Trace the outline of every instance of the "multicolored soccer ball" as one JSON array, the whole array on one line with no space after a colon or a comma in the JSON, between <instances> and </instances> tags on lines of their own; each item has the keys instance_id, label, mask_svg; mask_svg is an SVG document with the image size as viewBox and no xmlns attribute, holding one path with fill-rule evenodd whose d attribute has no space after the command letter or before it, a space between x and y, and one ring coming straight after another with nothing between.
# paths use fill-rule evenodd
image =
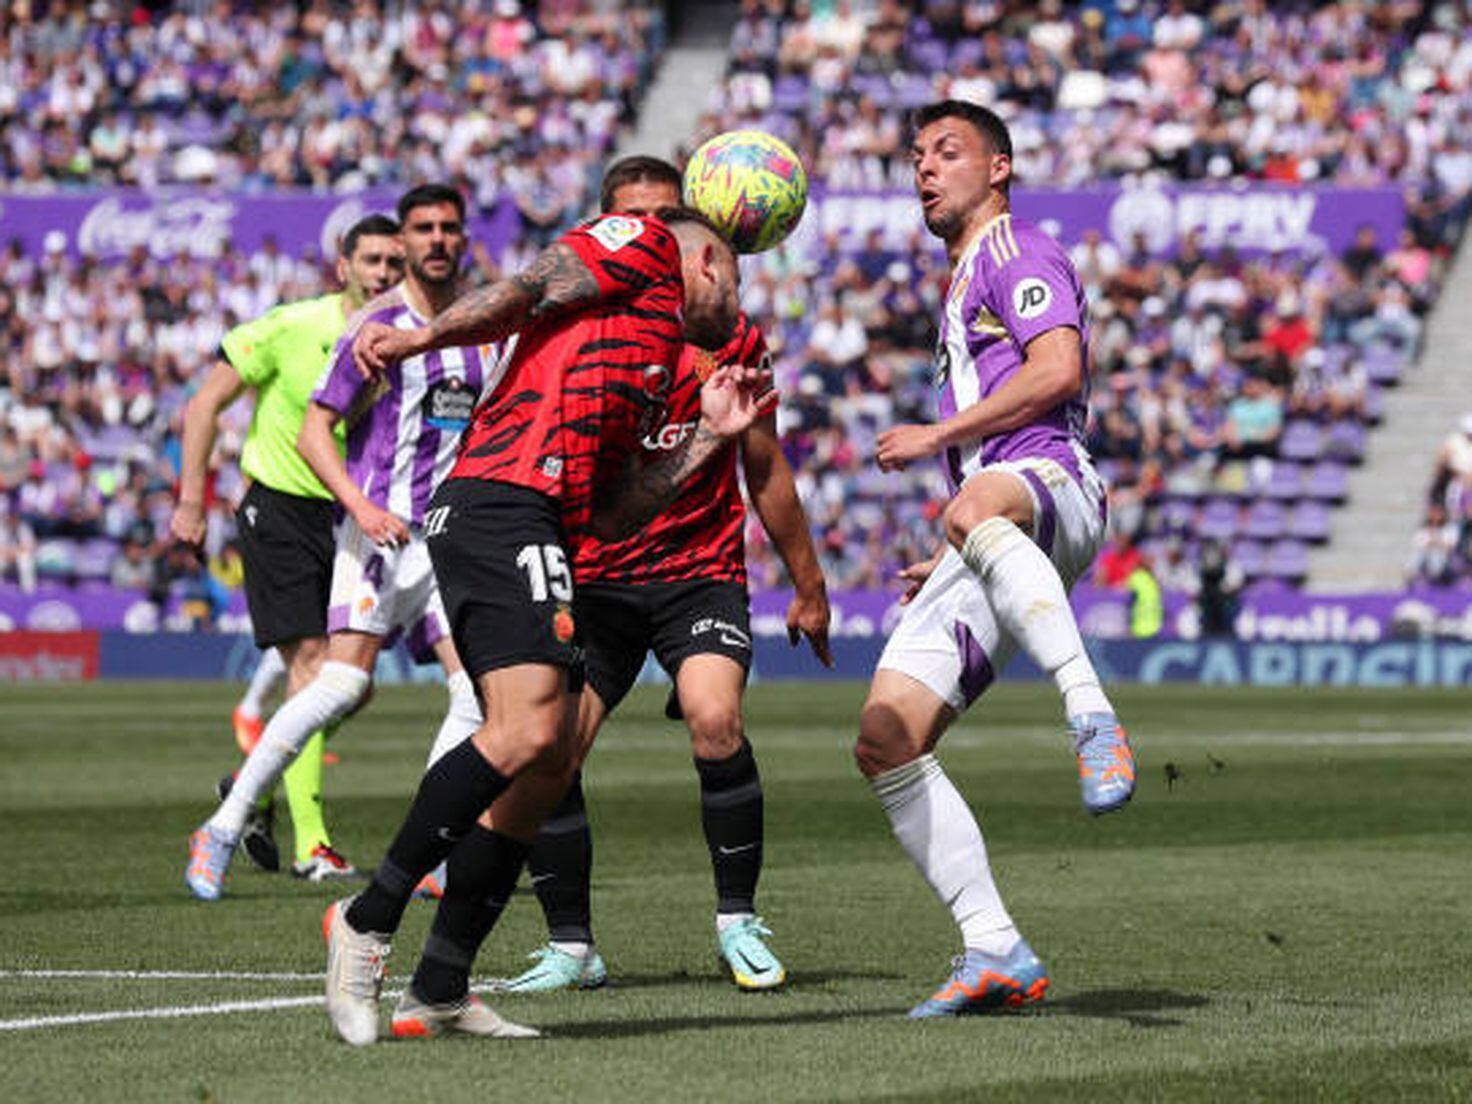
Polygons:
<instances>
[{"instance_id":1,"label":"multicolored soccer ball","mask_svg":"<svg viewBox=\"0 0 1472 1104\"><path fill-rule=\"evenodd\" d=\"M807 175L793 150L780 139L758 130L740 130L722 133L701 145L691 157L684 174L684 202L704 213L725 234L738 254L760 253L783 241L802 218L808 191Z\"/></svg>"}]
</instances>

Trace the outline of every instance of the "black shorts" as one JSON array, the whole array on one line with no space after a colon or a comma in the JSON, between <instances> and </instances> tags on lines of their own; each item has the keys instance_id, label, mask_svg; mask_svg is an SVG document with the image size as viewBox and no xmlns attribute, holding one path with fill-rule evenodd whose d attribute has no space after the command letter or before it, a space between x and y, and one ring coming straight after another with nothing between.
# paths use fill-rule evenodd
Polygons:
<instances>
[{"instance_id":1,"label":"black shorts","mask_svg":"<svg viewBox=\"0 0 1472 1104\"><path fill-rule=\"evenodd\" d=\"M672 679L684 659L696 654L723 654L749 671L752 655L748 595L744 584L723 581L697 580L681 582L632 585L589 582L578 587L575 609L584 649L587 681L611 712L633 686L650 650Z\"/></svg>"},{"instance_id":2,"label":"black shorts","mask_svg":"<svg viewBox=\"0 0 1472 1104\"><path fill-rule=\"evenodd\" d=\"M235 516L244 571L245 590L256 645L262 649L303 639L325 636L335 546L334 529L336 514L334 502L280 492L257 482L248 489Z\"/></svg>"},{"instance_id":3,"label":"black shorts","mask_svg":"<svg viewBox=\"0 0 1472 1104\"><path fill-rule=\"evenodd\" d=\"M444 481L432 497L423 527L453 642L471 678L516 664L533 663L561 666L577 672L581 659L573 613L572 574L558 503L549 497L517 485L469 478Z\"/></svg>"}]
</instances>

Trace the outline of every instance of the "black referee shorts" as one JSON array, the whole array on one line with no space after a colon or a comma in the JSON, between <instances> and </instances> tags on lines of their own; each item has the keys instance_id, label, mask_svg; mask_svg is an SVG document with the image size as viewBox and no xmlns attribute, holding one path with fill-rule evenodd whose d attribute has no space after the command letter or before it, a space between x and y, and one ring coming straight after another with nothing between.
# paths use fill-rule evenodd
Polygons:
<instances>
[{"instance_id":1,"label":"black referee shorts","mask_svg":"<svg viewBox=\"0 0 1472 1104\"><path fill-rule=\"evenodd\" d=\"M287 494L255 481L246 493L236 514L238 537L244 569L245 589L256 645L263 649L325 634L335 546L334 531L336 512L332 501Z\"/></svg>"}]
</instances>

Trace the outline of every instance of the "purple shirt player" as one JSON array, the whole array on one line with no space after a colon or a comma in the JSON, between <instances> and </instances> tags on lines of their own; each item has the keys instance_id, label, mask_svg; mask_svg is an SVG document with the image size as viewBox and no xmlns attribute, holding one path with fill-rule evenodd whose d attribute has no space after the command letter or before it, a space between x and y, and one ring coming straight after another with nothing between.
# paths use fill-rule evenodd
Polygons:
<instances>
[{"instance_id":1,"label":"purple shirt player","mask_svg":"<svg viewBox=\"0 0 1472 1104\"><path fill-rule=\"evenodd\" d=\"M1020 428L994 434L969 447L946 447L941 454L942 466L953 493L970 476L989 463L1042 457L1056 461L1079 483L1095 479L1084 444L1088 388L1086 296L1075 269L1055 240L1036 226L1003 213L984 226L956 265L941 324L937 350L936 382L940 419L947 419L993 393L1021 369L1027 344L1049 330L1065 325L1080 331L1084 385L1079 395Z\"/></svg>"},{"instance_id":2,"label":"purple shirt player","mask_svg":"<svg viewBox=\"0 0 1472 1104\"><path fill-rule=\"evenodd\" d=\"M349 474L373 504L413 524L421 524L431 495L452 464L462 431L468 426L476 404L497 379L502 365L501 346L453 347L421 354L390 366L379 381L365 381L353 362L352 342L364 322L375 321L406 330L428 324L404 300L401 286L388 293L393 301L359 317L340 338L312 400L338 413L348 422L346 462Z\"/></svg>"}]
</instances>

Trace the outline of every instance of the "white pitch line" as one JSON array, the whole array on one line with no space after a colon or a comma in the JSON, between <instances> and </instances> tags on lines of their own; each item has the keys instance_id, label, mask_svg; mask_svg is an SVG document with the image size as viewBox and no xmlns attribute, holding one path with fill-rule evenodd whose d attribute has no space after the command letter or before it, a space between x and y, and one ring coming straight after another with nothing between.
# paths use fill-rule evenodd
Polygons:
<instances>
[{"instance_id":1,"label":"white pitch line","mask_svg":"<svg viewBox=\"0 0 1472 1104\"><path fill-rule=\"evenodd\" d=\"M0 1031L18 1031L54 1027L132 1020L180 1018L257 1011L262 1011L322 1005L325 997L319 996L278 998L249 1001L222 1002L213 1004L70 1014L27 1018L0 1021Z\"/></svg>"},{"instance_id":2,"label":"white pitch line","mask_svg":"<svg viewBox=\"0 0 1472 1104\"><path fill-rule=\"evenodd\" d=\"M203 971L91 970L79 969L22 969L18 970L0 970L0 979L43 979L114 980L171 980L308 981L322 981L326 975L322 973Z\"/></svg>"}]
</instances>

